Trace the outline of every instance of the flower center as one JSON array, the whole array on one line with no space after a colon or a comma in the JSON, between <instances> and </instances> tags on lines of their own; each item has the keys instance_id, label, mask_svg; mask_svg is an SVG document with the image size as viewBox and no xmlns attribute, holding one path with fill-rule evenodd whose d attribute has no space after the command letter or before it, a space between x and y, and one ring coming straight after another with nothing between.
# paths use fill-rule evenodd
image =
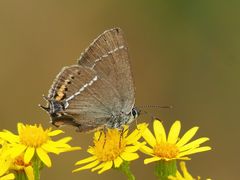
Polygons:
<instances>
[{"instance_id":1,"label":"flower center","mask_svg":"<svg viewBox=\"0 0 240 180\"><path fill-rule=\"evenodd\" d=\"M40 146L49 140L49 138L48 134L49 130L44 131L41 126L37 127L37 125L31 126L33 125L28 125L24 127L19 134L20 142L25 145L28 146L36 148Z\"/></svg>"},{"instance_id":2,"label":"flower center","mask_svg":"<svg viewBox=\"0 0 240 180\"><path fill-rule=\"evenodd\" d=\"M126 145L126 141L124 136L116 129L110 129L104 134L103 132L101 133L99 138L94 140L94 151L99 161L110 161L115 159L121 154L124 149Z\"/></svg>"},{"instance_id":3,"label":"flower center","mask_svg":"<svg viewBox=\"0 0 240 180\"><path fill-rule=\"evenodd\" d=\"M17 171L20 171L24 169L24 167L27 167L32 165L30 161L30 163L25 163L23 159L23 155L19 155L21 156L16 157L14 160L11 168Z\"/></svg>"},{"instance_id":4,"label":"flower center","mask_svg":"<svg viewBox=\"0 0 240 180\"><path fill-rule=\"evenodd\" d=\"M158 143L153 149L155 155L162 158L173 159L171 158L176 158L179 153L179 150L176 145L168 143Z\"/></svg>"}]
</instances>

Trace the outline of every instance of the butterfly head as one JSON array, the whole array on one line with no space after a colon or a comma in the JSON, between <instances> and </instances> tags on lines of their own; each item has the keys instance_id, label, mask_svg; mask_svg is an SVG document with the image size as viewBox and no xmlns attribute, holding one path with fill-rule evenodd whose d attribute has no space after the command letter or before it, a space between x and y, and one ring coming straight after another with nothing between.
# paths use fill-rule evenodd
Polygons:
<instances>
[{"instance_id":1,"label":"butterfly head","mask_svg":"<svg viewBox=\"0 0 240 180\"><path fill-rule=\"evenodd\" d=\"M40 107L49 113L51 117L54 117L61 116L61 112L63 112L63 110L67 107L67 103L61 102L63 101L58 101L54 99L51 99L47 97L43 96L44 99L48 102L47 107L45 107L41 105L39 105Z\"/></svg>"},{"instance_id":2,"label":"butterfly head","mask_svg":"<svg viewBox=\"0 0 240 180\"><path fill-rule=\"evenodd\" d=\"M129 124L135 120L140 114L141 111L139 111L141 110L136 107L133 107L130 113L130 117L127 123L128 124Z\"/></svg>"}]
</instances>

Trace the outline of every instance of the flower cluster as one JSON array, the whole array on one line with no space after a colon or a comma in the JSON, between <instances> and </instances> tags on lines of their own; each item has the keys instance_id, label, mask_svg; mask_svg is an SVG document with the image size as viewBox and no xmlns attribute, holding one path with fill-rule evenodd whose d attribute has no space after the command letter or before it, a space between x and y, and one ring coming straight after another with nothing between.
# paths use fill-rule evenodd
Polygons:
<instances>
[{"instance_id":1,"label":"flower cluster","mask_svg":"<svg viewBox=\"0 0 240 180\"><path fill-rule=\"evenodd\" d=\"M56 130L52 131L51 129L44 130L41 125L25 125L21 123L18 123L18 135L14 134L10 131L4 130L0 132L1 148L0 159L1 163L0 172L0 176L8 172L12 171L16 172L20 172L24 171L26 177L30 180L36 179L36 176L34 179L34 171L38 170L44 166L51 167L52 163L50 158L48 154L51 153L59 154L63 152L71 151L80 149L80 147L71 147L68 143L71 139L71 137L65 137L59 140L55 141L51 138L64 132L60 130ZM14 176L11 172L7 177L14 178ZM33 166L37 167L34 170ZM21 175L16 174L17 177Z\"/></svg>"},{"instance_id":2,"label":"flower cluster","mask_svg":"<svg viewBox=\"0 0 240 180\"><path fill-rule=\"evenodd\" d=\"M176 160L190 160L189 155L210 150L210 146L200 146L210 138L202 137L191 141L199 128L197 127L190 128L180 139L181 121L175 121L171 127L169 133L167 134L162 122L158 120L154 120L153 125L153 134L146 123L140 124L137 127L128 137L127 134L128 130L127 126L122 132L116 129L108 129L106 132L100 131L95 132L94 136L93 145L88 148L88 152L92 155L77 162L76 165L85 165L73 171L75 172L87 169L91 169L91 171L99 170L98 173L101 173L112 168L112 167L120 169L130 169L125 167L121 168L122 165L126 166L126 162L132 161L138 158L137 150L138 150L151 157L144 159L144 165L152 162L156 162L156 175L161 179L190 180L192 177L187 171L184 163L179 163L184 175L183 177L177 170ZM139 140L142 137L144 141ZM129 172L124 172L125 174L129 174Z\"/></svg>"},{"instance_id":3,"label":"flower cluster","mask_svg":"<svg viewBox=\"0 0 240 180\"><path fill-rule=\"evenodd\" d=\"M177 160L190 160L189 155L197 153L211 150L210 146L202 146L203 143L210 139L206 137L202 137L194 140L192 140L199 127L194 127L190 129L180 137L181 121L175 121L167 134L162 122L158 120L153 120L153 133L146 123L139 124L136 129L129 133L129 127L125 126L121 129L107 129L96 131L93 138L93 145L89 147L87 151L90 156L76 162L75 165L81 166L72 171L76 172L88 169L92 171L96 171L100 174L113 168L121 171L128 176L128 179L135 179L130 169L130 162L139 158L139 151L150 157L145 158L144 164L155 163L155 174L159 179L182 180L190 180L194 179L187 170L186 166L184 162L180 162L180 168L183 172L183 176L177 169ZM61 153L80 149L80 147L72 147L67 143L73 138L69 137L65 137L55 141L52 138L64 132L60 130L43 129L41 125L25 125L19 122L18 127L18 135L6 130L0 131L0 180L21 179L30 179L28 180L40 179L39 172L44 166L51 167L52 163L48 153L60 154Z\"/></svg>"}]
</instances>

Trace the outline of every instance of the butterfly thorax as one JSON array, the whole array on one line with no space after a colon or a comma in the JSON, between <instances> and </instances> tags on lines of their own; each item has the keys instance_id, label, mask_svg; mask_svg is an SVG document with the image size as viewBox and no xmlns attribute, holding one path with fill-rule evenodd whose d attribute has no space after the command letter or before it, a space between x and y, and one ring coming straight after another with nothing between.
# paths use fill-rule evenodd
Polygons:
<instances>
[{"instance_id":1,"label":"butterfly thorax","mask_svg":"<svg viewBox=\"0 0 240 180\"><path fill-rule=\"evenodd\" d=\"M126 114L123 112L120 113L116 115L112 115L112 117L108 120L107 125L108 128L117 128L119 129L123 126L131 123L132 122L137 118L140 113L140 111L135 107L133 108L132 108L131 112L127 114Z\"/></svg>"},{"instance_id":2,"label":"butterfly thorax","mask_svg":"<svg viewBox=\"0 0 240 180\"><path fill-rule=\"evenodd\" d=\"M48 107L49 105L49 112L50 116L52 114L58 114L64 110L66 106L66 102L62 101L50 100L49 103Z\"/></svg>"},{"instance_id":3,"label":"butterfly thorax","mask_svg":"<svg viewBox=\"0 0 240 180\"><path fill-rule=\"evenodd\" d=\"M42 106L40 105L41 108L48 112L51 118L53 119L53 118L62 116L64 113L64 111L69 104L65 101L58 101L54 99L51 99L47 97L44 97L45 101L46 99L48 103L47 106L47 107Z\"/></svg>"}]
</instances>

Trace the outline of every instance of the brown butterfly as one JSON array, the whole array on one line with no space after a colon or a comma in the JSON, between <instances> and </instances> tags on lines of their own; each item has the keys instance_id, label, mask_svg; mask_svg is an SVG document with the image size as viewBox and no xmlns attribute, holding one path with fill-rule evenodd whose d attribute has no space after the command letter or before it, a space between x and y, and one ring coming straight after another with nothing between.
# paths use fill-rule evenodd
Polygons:
<instances>
[{"instance_id":1,"label":"brown butterfly","mask_svg":"<svg viewBox=\"0 0 240 180\"><path fill-rule=\"evenodd\" d=\"M40 106L50 114L52 124L58 127L62 125L72 125L77 127L80 132L92 131L96 129L111 128L116 128L120 129L123 125L131 123L139 114L139 110L134 106L135 102L135 96L133 80L129 60L128 48L123 35L123 31L119 28L113 28L104 32L93 41L90 45L81 55L76 65L64 67L55 79L47 97L43 97L47 100L47 107Z\"/></svg>"}]
</instances>

